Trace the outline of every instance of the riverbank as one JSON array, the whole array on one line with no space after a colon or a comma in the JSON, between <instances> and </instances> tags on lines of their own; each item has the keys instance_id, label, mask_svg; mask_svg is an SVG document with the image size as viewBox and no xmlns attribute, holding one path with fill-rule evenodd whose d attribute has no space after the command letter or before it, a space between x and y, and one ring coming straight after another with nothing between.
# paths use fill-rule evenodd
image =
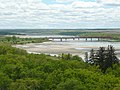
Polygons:
<instances>
[{"instance_id":1,"label":"riverbank","mask_svg":"<svg viewBox=\"0 0 120 90\"><path fill-rule=\"evenodd\" d=\"M64 53L68 54L69 53L73 55L77 55L81 57L82 57L83 60L84 58L85 52L88 52L92 49L98 49L100 47L108 47L106 46L110 45L114 46L116 50L119 50L120 50L120 46L119 48L120 42L92 42L76 41L68 41L64 42L54 41L48 41L50 42L37 43L33 43L21 45L13 45L13 47L21 48L22 49L26 50L31 53L44 53L50 55L48 54L54 55L58 55ZM118 55L119 57L120 55L119 51L117 51Z\"/></svg>"},{"instance_id":2,"label":"riverbank","mask_svg":"<svg viewBox=\"0 0 120 90\"><path fill-rule=\"evenodd\" d=\"M79 55L80 53L84 53L82 51L75 49L75 47L69 44L65 44L61 42L61 45L59 41L59 43L51 42L53 41L49 42L37 43L33 43L22 45L13 45L13 47L15 47L27 50L29 52L45 53L52 54L57 54L66 53L70 53L75 55Z\"/></svg>"}]
</instances>

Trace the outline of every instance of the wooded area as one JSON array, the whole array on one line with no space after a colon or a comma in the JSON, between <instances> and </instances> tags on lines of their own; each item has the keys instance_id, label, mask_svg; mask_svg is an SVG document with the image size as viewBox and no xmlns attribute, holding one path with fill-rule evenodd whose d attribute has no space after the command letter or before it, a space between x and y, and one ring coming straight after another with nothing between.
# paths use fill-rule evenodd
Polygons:
<instances>
[{"instance_id":1,"label":"wooded area","mask_svg":"<svg viewBox=\"0 0 120 90\"><path fill-rule=\"evenodd\" d=\"M120 88L120 68L119 64L113 64L112 67L107 68L106 72L104 73L101 72L101 70L98 65L92 65L88 63L83 62L79 57L79 59L74 57L74 59L70 54L68 55L62 55L62 57L54 57L42 54L29 54L24 50L19 49L12 47L10 46L12 45L1 44L0 47L0 90L119 90Z\"/></svg>"}]
</instances>

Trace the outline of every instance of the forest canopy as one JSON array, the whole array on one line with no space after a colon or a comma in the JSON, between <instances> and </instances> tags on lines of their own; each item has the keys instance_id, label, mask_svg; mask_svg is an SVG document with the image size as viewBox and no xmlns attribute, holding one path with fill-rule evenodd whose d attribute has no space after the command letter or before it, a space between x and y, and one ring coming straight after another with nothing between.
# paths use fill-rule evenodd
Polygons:
<instances>
[{"instance_id":1,"label":"forest canopy","mask_svg":"<svg viewBox=\"0 0 120 90\"><path fill-rule=\"evenodd\" d=\"M111 69L111 67L107 69L105 73L102 73L98 66L89 64L82 61L80 57L78 61L75 57L71 59L69 59L58 57L54 57L43 54L29 54L24 50L23 50L16 48L10 46L12 45L1 44L0 47L0 90L120 90L120 68L119 64L114 64Z\"/></svg>"}]
</instances>

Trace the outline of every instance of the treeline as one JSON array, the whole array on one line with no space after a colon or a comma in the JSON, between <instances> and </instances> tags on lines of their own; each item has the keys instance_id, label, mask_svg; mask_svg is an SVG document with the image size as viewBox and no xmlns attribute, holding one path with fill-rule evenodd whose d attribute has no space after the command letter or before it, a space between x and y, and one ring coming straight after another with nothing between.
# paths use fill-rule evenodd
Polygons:
<instances>
[{"instance_id":1,"label":"treeline","mask_svg":"<svg viewBox=\"0 0 120 90\"><path fill-rule=\"evenodd\" d=\"M106 73L102 73L100 69L95 65L91 65L82 61L81 59L77 60L74 56L74 58L70 55L62 55L62 57L53 57L42 54L29 54L24 50L19 49L12 47L10 46L12 45L1 44L0 47L0 90L120 90L120 67L118 64L114 64L112 68L108 68L106 71ZM68 58L68 56L70 57L72 58Z\"/></svg>"},{"instance_id":2,"label":"treeline","mask_svg":"<svg viewBox=\"0 0 120 90\"><path fill-rule=\"evenodd\" d=\"M2 31L0 31L0 35L20 35L18 33L14 33Z\"/></svg>"},{"instance_id":3,"label":"treeline","mask_svg":"<svg viewBox=\"0 0 120 90\"><path fill-rule=\"evenodd\" d=\"M118 33L113 33L107 32L109 33L105 32L88 32L84 33L80 33L79 36L89 36L87 37L91 36L95 37L93 36L106 37L112 37L111 40L108 40L111 41L113 40L114 42L117 41L119 42L120 40L120 34Z\"/></svg>"},{"instance_id":4,"label":"treeline","mask_svg":"<svg viewBox=\"0 0 120 90\"><path fill-rule=\"evenodd\" d=\"M0 39L0 43L4 43L13 44L21 44L34 43L41 43L47 41L49 40L46 38L20 38L15 36L9 37L5 36L7 37L3 36L1 36Z\"/></svg>"}]
</instances>

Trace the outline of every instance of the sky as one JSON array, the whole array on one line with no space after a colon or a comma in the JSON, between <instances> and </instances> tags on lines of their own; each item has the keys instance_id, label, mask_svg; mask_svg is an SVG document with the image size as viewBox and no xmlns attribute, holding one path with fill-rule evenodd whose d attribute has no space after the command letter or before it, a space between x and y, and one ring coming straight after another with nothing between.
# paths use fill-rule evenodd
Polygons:
<instances>
[{"instance_id":1,"label":"sky","mask_svg":"<svg viewBox=\"0 0 120 90\"><path fill-rule=\"evenodd\" d=\"M60 29L74 29L93 28L120 28L120 0L0 0L0 29L53 29L51 28Z\"/></svg>"}]
</instances>

